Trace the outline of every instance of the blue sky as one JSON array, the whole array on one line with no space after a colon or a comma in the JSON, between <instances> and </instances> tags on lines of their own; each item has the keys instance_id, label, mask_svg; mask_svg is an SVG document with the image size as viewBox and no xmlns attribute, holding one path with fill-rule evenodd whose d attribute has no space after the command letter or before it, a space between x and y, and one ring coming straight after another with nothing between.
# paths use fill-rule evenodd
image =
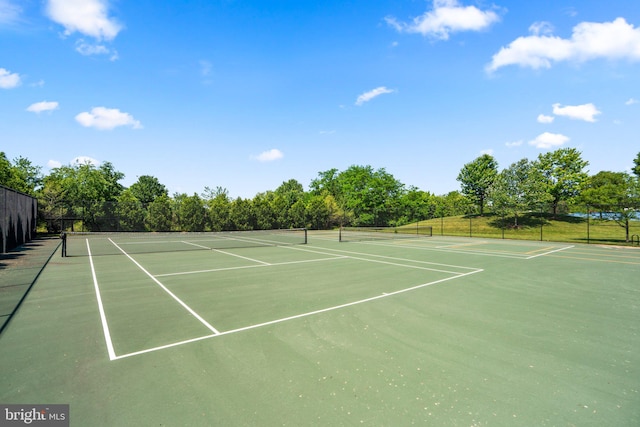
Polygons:
<instances>
[{"instance_id":1,"label":"blue sky","mask_svg":"<svg viewBox=\"0 0 640 427\"><path fill-rule=\"evenodd\" d=\"M568 0L523 2L519 0L291 1L191 0L0 0L0 149L11 159L24 156L48 172L51 168L78 160L109 161L127 176L122 184L130 185L141 175L154 175L173 192L201 193L205 186L226 188L232 197L252 198L259 192L275 189L283 182L294 178L306 187L322 171L362 164L384 169L405 184L440 195L460 188L456 178L462 166L484 153L493 154L502 169L522 158L534 159L541 153L566 146L580 150L592 175L600 170L627 171L640 149L640 8L635 0Z\"/></svg>"}]
</instances>

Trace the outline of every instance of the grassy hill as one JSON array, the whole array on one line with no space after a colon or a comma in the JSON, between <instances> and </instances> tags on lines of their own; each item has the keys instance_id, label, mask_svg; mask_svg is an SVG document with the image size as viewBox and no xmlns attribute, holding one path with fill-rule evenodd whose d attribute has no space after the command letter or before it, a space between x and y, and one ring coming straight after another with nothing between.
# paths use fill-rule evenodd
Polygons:
<instances>
[{"instance_id":1,"label":"grassy hill","mask_svg":"<svg viewBox=\"0 0 640 427\"><path fill-rule=\"evenodd\" d=\"M631 246L632 242L626 242L625 228L612 219L597 220L569 215L557 215L538 213L528 213L518 217L517 222L513 216L504 218L498 215L489 213L482 216L474 215L446 217L422 221L401 227L403 229L408 229L426 226L431 226L433 235L498 238L532 240L555 241L582 243L624 244ZM640 221L630 221L629 237L633 237L633 244L637 246L637 241L640 234Z\"/></svg>"}]
</instances>

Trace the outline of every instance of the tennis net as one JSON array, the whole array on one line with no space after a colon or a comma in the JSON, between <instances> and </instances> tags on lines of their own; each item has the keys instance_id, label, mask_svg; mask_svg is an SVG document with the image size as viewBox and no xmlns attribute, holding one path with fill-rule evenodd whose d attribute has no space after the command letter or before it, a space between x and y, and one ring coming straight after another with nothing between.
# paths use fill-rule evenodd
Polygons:
<instances>
[{"instance_id":1,"label":"tennis net","mask_svg":"<svg viewBox=\"0 0 640 427\"><path fill-rule=\"evenodd\" d=\"M111 255L208 250L256 247L267 247L307 244L307 229L294 229L241 231L192 233L184 232L168 232L164 233L148 232L104 232L66 232L63 238L63 256Z\"/></svg>"},{"instance_id":2,"label":"tennis net","mask_svg":"<svg viewBox=\"0 0 640 427\"><path fill-rule=\"evenodd\" d=\"M341 227L339 234L339 242L351 242L372 240L405 239L428 237L432 236L432 226L419 226L415 227Z\"/></svg>"}]
</instances>

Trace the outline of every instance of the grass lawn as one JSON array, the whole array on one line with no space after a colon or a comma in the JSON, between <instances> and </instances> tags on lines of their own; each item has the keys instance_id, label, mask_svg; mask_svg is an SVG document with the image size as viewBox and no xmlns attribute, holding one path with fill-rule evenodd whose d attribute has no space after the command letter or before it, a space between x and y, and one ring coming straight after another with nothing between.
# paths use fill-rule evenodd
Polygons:
<instances>
[{"instance_id":1,"label":"grass lawn","mask_svg":"<svg viewBox=\"0 0 640 427\"><path fill-rule=\"evenodd\" d=\"M474 237L485 237L528 240L586 243L625 244L637 244L638 235L640 235L640 221L630 221L629 238L634 237L634 242L626 242L625 228L613 220L598 220L582 218L569 215L557 215L534 213L527 213L518 218L517 225L514 216L503 218L495 214L488 213L482 216L477 215L457 216L438 218L419 222L418 226L432 226L434 235ZM410 229L417 226L413 224L402 227Z\"/></svg>"}]
</instances>

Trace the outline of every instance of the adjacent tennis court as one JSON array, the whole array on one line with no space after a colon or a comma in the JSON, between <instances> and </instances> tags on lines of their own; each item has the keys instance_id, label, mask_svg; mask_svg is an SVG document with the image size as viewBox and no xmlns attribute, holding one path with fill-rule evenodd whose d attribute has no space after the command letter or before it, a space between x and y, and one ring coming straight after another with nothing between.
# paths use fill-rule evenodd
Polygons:
<instances>
[{"instance_id":1,"label":"adjacent tennis court","mask_svg":"<svg viewBox=\"0 0 640 427\"><path fill-rule=\"evenodd\" d=\"M543 242L438 237L425 233L413 236L353 231L344 233L295 230L284 232L141 234L79 234L67 237L66 256L55 255L0 338L1 382L0 403L69 403L71 425L638 425L640 421L640 251L636 249Z\"/></svg>"}]
</instances>

